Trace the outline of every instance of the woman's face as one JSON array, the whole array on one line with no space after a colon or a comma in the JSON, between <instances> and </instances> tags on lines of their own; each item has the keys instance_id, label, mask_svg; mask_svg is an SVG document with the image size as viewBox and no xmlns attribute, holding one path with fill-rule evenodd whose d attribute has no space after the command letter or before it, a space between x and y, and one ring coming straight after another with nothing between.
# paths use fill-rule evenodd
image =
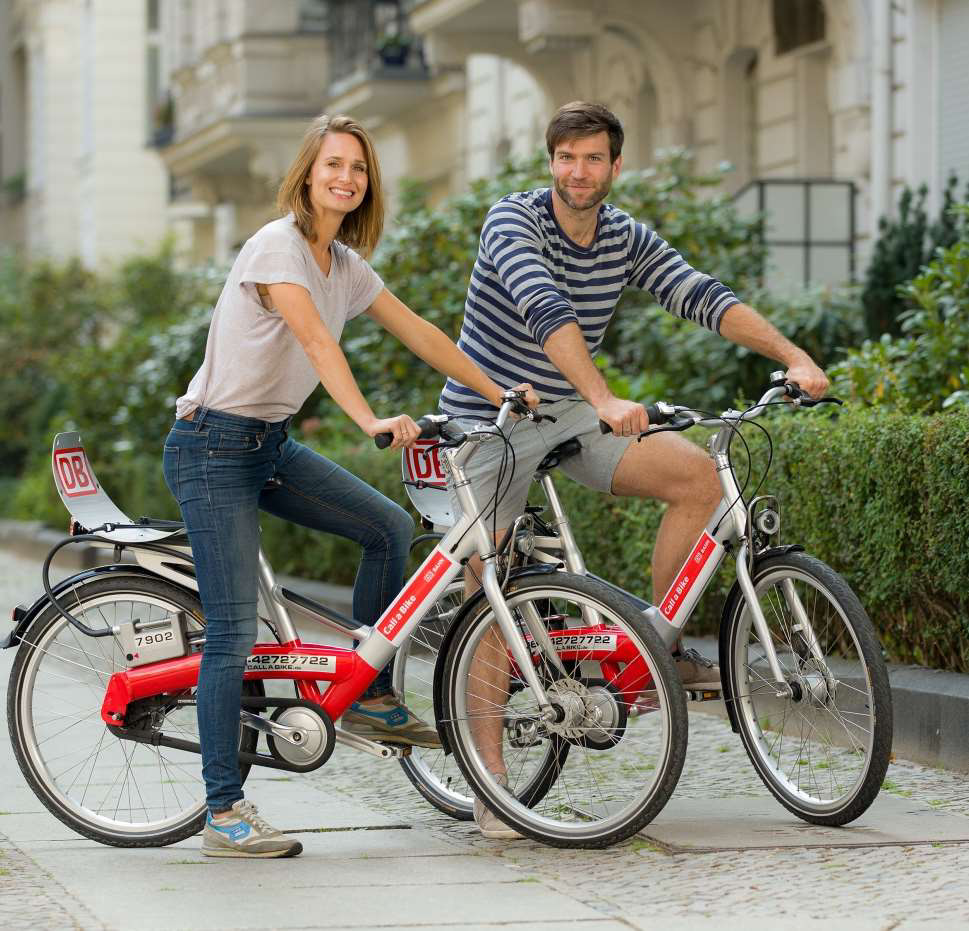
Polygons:
<instances>
[{"instance_id":1,"label":"woman's face","mask_svg":"<svg viewBox=\"0 0 969 931\"><path fill-rule=\"evenodd\" d=\"M306 182L310 188L310 197L316 213L323 213L332 211L347 215L362 203L368 184L368 171L364 150L360 142L353 134L330 132L323 137L321 148L311 168Z\"/></svg>"}]
</instances>

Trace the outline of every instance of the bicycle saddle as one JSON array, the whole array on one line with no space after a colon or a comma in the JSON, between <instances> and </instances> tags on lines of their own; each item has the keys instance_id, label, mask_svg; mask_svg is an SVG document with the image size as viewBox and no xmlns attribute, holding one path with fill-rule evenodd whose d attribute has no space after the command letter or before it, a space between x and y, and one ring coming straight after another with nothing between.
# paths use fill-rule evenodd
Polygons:
<instances>
[{"instance_id":1,"label":"bicycle saddle","mask_svg":"<svg viewBox=\"0 0 969 931\"><path fill-rule=\"evenodd\" d=\"M576 438L571 438L559 444L549 451L539 464L536 470L537 473L550 471L558 466L564 461L580 452L582 448L581 442Z\"/></svg>"}]
</instances>

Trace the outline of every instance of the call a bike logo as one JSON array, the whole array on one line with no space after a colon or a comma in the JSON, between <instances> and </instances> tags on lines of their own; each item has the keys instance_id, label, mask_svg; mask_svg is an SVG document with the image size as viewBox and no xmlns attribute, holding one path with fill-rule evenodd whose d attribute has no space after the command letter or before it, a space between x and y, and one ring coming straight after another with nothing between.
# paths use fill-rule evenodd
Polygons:
<instances>
[{"instance_id":1,"label":"call a bike logo","mask_svg":"<svg viewBox=\"0 0 969 931\"><path fill-rule=\"evenodd\" d=\"M452 562L439 552L431 556L428 561L395 605L387 613L378 625L379 632L389 639L394 639L399 633L407 616L415 606L423 602L427 595L434 587L441 574L452 566Z\"/></svg>"},{"instance_id":2,"label":"call a bike logo","mask_svg":"<svg viewBox=\"0 0 969 931\"><path fill-rule=\"evenodd\" d=\"M668 620L672 620L682 602L691 589L706 563L716 547L716 543L709 534L704 533L663 600L662 613Z\"/></svg>"}]
</instances>

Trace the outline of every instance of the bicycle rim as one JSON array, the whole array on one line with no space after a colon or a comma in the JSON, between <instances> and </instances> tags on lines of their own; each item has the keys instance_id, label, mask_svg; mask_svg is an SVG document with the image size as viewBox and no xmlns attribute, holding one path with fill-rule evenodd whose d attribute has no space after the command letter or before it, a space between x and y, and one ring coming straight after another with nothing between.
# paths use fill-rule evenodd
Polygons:
<instances>
[{"instance_id":1,"label":"bicycle rim","mask_svg":"<svg viewBox=\"0 0 969 931\"><path fill-rule=\"evenodd\" d=\"M884 667L868 621L856 599L831 591L839 584L851 593L831 569L818 564L831 579L824 578L804 559L802 567L791 561L765 569L755 581L755 589L783 672L796 694L779 698L763 647L755 632L751 611L741 608L731 635L731 668L738 721L747 750L760 776L779 799L800 816L827 818L829 823L844 823L860 815L877 793L890 753L891 709ZM813 653L793 614L788 582L804 609L819 646L820 659Z\"/></svg>"},{"instance_id":2,"label":"bicycle rim","mask_svg":"<svg viewBox=\"0 0 969 931\"><path fill-rule=\"evenodd\" d=\"M434 693L434 678L441 645L463 600L464 582L459 580L448 587L394 659L393 676L394 686L409 707L425 721L435 720ZM414 747L409 757L401 759L401 766L412 782L425 798L441 811L460 820L469 820L472 816L471 790L453 756L440 748L426 748Z\"/></svg>"},{"instance_id":3,"label":"bicycle rim","mask_svg":"<svg viewBox=\"0 0 969 931\"><path fill-rule=\"evenodd\" d=\"M533 640L529 643L543 685L554 703L569 710L564 722L543 722L540 708L522 676L512 674L510 695L499 701L485 681L492 658L500 656L493 646L497 622L488 605L466 622L447 661L447 724L458 761L475 792L500 818L531 837L556 845L599 847L620 841L643 827L661 810L676 784L685 752L687 723L683 692L669 685L677 680L669 657L656 636L632 607L593 581L560 573L546 580L513 586L505 598L519 626L526 615L541 617L548 628L584 628L583 609L598 613L608 634L626 639L635 662L607 665L588 650L559 670L545 648ZM507 789L492 775L494 739L500 725L501 753L507 770ZM522 790L526 782L541 787L535 795ZM623 685L614 695L608 690Z\"/></svg>"}]
</instances>

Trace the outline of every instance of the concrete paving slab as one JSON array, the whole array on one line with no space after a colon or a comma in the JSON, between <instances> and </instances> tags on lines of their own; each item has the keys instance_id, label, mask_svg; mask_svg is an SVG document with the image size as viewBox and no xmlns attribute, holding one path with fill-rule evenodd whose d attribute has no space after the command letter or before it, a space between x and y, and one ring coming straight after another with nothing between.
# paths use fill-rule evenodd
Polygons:
<instances>
[{"instance_id":1,"label":"concrete paving slab","mask_svg":"<svg viewBox=\"0 0 969 931\"><path fill-rule=\"evenodd\" d=\"M721 915L714 916L694 915L687 916L651 913L624 915L630 926L640 931L700 931L714 928L718 931L777 931L782 928L792 931L886 931L887 926L893 931L897 931L898 925L887 923L883 920L867 919L857 917L840 919L833 918L817 919L799 918L795 920L786 918L781 921L776 918L745 915L734 918L725 918Z\"/></svg>"},{"instance_id":2,"label":"concrete paving slab","mask_svg":"<svg viewBox=\"0 0 969 931\"><path fill-rule=\"evenodd\" d=\"M576 921L567 920L555 921L531 921L509 920L486 923L433 924L423 923L411 926L400 924L387 925L347 926L329 929L329 931L385 931L389 928L407 928L411 927L430 928L434 931L498 931L498 929L522 929L522 931L629 931L634 926L624 921L620 921L613 918L604 917L599 919L584 919ZM655 924L649 931L657 931Z\"/></svg>"},{"instance_id":3,"label":"concrete paving slab","mask_svg":"<svg viewBox=\"0 0 969 931\"><path fill-rule=\"evenodd\" d=\"M657 818L640 833L675 852L703 852L776 848L895 846L940 843L969 843L969 818L936 809L913 800L882 794L861 818L846 827L822 827L800 821L772 799L745 798L691 799L672 799Z\"/></svg>"},{"instance_id":4,"label":"concrete paving slab","mask_svg":"<svg viewBox=\"0 0 969 931\"><path fill-rule=\"evenodd\" d=\"M491 859L477 856L431 857L415 853L415 838L393 857L383 837L374 837L379 832L358 832L353 847L335 858L330 836L304 838L307 848L301 858L283 861L216 861L199 859L196 850L180 847L132 852L102 847L100 854L85 844L33 847L32 854L42 869L56 867L63 887L109 927L149 929L208 928L268 928L395 926L453 923L457 916L470 925L513 915L522 922L594 918L597 912L537 882L527 881Z\"/></svg>"}]
</instances>

